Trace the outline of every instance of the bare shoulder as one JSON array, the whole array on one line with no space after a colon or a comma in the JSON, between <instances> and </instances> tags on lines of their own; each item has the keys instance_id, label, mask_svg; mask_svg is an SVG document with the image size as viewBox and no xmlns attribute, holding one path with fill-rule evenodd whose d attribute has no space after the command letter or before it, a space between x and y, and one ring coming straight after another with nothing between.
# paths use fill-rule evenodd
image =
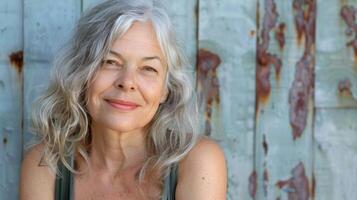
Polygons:
<instances>
[{"instance_id":1,"label":"bare shoulder","mask_svg":"<svg viewBox=\"0 0 357 200\"><path fill-rule=\"evenodd\" d=\"M227 181L227 171L226 162L223 150L220 147L215 141L206 137L202 137L184 159L179 163L178 182L176 190L176 197L178 200L189 199L194 200L203 199L222 200L226 199Z\"/></svg>"},{"instance_id":2,"label":"bare shoulder","mask_svg":"<svg viewBox=\"0 0 357 200\"><path fill-rule=\"evenodd\" d=\"M43 153L43 148L44 148L43 144L37 144L29 150L26 153L22 162L21 170L20 185L20 200L44 200L53 199L54 193L54 186L55 174L50 170L48 166L41 164L41 160Z\"/></svg>"}]
</instances>

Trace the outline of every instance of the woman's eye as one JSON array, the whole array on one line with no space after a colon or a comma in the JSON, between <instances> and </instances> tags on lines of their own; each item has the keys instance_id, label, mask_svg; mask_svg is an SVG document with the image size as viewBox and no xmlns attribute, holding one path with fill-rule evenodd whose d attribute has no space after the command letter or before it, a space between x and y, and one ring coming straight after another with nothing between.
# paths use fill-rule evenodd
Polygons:
<instances>
[{"instance_id":1,"label":"woman's eye","mask_svg":"<svg viewBox=\"0 0 357 200\"><path fill-rule=\"evenodd\" d=\"M153 72L157 73L157 70L155 68L148 66L144 66L144 70L151 72Z\"/></svg>"},{"instance_id":2,"label":"woman's eye","mask_svg":"<svg viewBox=\"0 0 357 200\"><path fill-rule=\"evenodd\" d=\"M107 59L108 60L103 60L103 65L109 67L120 67L123 65L118 62L118 61Z\"/></svg>"}]
</instances>

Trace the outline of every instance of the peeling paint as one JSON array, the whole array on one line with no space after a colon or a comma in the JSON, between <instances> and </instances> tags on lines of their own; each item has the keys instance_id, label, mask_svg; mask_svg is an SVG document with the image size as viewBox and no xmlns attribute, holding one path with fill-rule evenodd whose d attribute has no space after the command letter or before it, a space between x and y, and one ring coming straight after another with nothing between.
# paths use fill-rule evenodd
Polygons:
<instances>
[{"instance_id":1,"label":"peeling paint","mask_svg":"<svg viewBox=\"0 0 357 200\"><path fill-rule=\"evenodd\" d=\"M279 75L281 70L282 62L277 56L272 54L268 52L270 38L269 33L273 30L277 23L278 14L276 10L276 3L272 0L266 0L265 3L265 12L263 20L262 28L261 29L260 36L257 43L257 56L256 85L256 94L257 102L264 102L268 99L270 92L271 87L269 79L270 75L270 68L272 64L275 68L275 72ZM259 12L257 14L259 17Z\"/></svg>"},{"instance_id":2,"label":"peeling paint","mask_svg":"<svg viewBox=\"0 0 357 200\"><path fill-rule=\"evenodd\" d=\"M17 51L19 52L15 52L9 55L10 62L15 68L18 72L19 73L23 72L22 71L23 65L23 51Z\"/></svg>"},{"instance_id":3,"label":"peeling paint","mask_svg":"<svg viewBox=\"0 0 357 200\"><path fill-rule=\"evenodd\" d=\"M217 74L217 69L221 62L220 57L214 53L204 49L200 49L198 54L197 75L197 79L199 88L199 92L205 100L205 102L202 102L205 107L206 120L205 123L205 135L209 135L211 131L211 126L210 122L212 113L212 106L213 102L219 104L220 101L219 96L219 82Z\"/></svg>"},{"instance_id":4,"label":"peeling paint","mask_svg":"<svg viewBox=\"0 0 357 200\"><path fill-rule=\"evenodd\" d=\"M355 21L356 17L356 9L352 6L350 6L346 5L341 8L340 15L343 19L345 22L347 26L346 35L349 36L351 36L353 32L354 34L354 39L353 39L346 44L348 47L352 47L354 51L355 57L356 59L357 57L357 25Z\"/></svg>"},{"instance_id":5,"label":"peeling paint","mask_svg":"<svg viewBox=\"0 0 357 200\"><path fill-rule=\"evenodd\" d=\"M285 23L280 23L278 27L275 32L275 37L278 42L279 46L281 50L284 48L285 44L285 30L286 26Z\"/></svg>"},{"instance_id":6,"label":"peeling paint","mask_svg":"<svg viewBox=\"0 0 357 200\"><path fill-rule=\"evenodd\" d=\"M3 144L5 144L6 146L7 142L7 138L5 136L3 139Z\"/></svg>"},{"instance_id":7,"label":"peeling paint","mask_svg":"<svg viewBox=\"0 0 357 200\"><path fill-rule=\"evenodd\" d=\"M293 8L295 11L295 15L294 20L297 33L297 38L299 45L301 42L302 38L304 29L305 19L305 12L303 8L303 6L304 2L301 0L294 0L293 3Z\"/></svg>"},{"instance_id":8,"label":"peeling paint","mask_svg":"<svg viewBox=\"0 0 357 200\"><path fill-rule=\"evenodd\" d=\"M305 173L305 169L303 164L301 161L297 166L292 169L291 174L292 172L292 176L290 179L276 182L276 186L280 188L278 189L286 188L289 193L288 194L288 200L308 200L310 196L309 189L309 184L308 179Z\"/></svg>"},{"instance_id":9,"label":"peeling paint","mask_svg":"<svg viewBox=\"0 0 357 200\"><path fill-rule=\"evenodd\" d=\"M351 94L351 83L349 79L343 79L345 80L340 80L338 86L338 91L341 93L346 92L350 94Z\"/></svg>"},{"instance_id":10,"label":"peeling paint","mask_svg":"<svg viewBox=\"0 0 357 200\"><path fill-rule=\"evenodd\" d=\"M251 37L255 36L255 32L256 34L255 30L251 30L249 33L250 38Z\"/></svg>"},{"instance_id":11,"label":"peeling paint","mask_svg":"<svg viewBox=\"0 0 357 200\"><path fill-rule=\"evenodd\" d=\"M295 140L301 136L306 126L308 113L308 105L309 101L313 99L314 81L315 53L315 33L316 25L315 27L316 19L316 0L304 1L306 0L294 0L293 5L295 13L295 23L298 34L299 41L303 35L305 39L305 47L303 55L297 63L296 66L295 77L291 87L289 95L290 113L290 123L293 130L293 139Z\"/></svg>"},{"instance_id":12,"label":"peeling paint","mask_svg":"<svg viewBox=\"0 0 357 200\"><path fill-rule=\"evenodd\" d=\"M256 195L257 189L257 174L255 170L254 170L249 177L249 190L250 196L254 199Z\"/></svg>"},{"instance_id":13,"label":"peeling paint","mask_svg":"<svg viewBox=\"0 0 357 200\"><path fill-rule=\"evenodd\" d=\"M351 90L352 85L350 80L347 77L346 79L340 80L338 84L338 88L339 94L340 97L344 97L355 98Z\"/></svg>"},{"instance_id":14,"label":"peeling paint","mask_svg":"<svg viewBox=\"0 0 357 200\"><path fill-rule=\"evenodd\" d=\"M262 143L264 151L264 154L267 155L268 151L268 142L267 144L265 133L263 136L263 143Z\"/></svg>"},{"instance_id":15,"label":"peeling paint","mask_svg":"<svg viewBox=\"0 0 357 200\"><path fill-rule=\"evenodd\" d=\"M266 197L268 193L269 179L269 174L267 169L265 168L263 175L264 185L264 191Z\"/></svg>"}]
</instances>

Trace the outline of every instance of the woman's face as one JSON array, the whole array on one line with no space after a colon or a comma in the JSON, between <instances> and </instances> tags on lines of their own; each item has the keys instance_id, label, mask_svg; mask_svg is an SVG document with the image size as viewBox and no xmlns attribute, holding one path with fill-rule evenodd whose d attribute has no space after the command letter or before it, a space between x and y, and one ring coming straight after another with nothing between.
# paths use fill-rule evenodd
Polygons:
<instances>
[{"instance_id":1,"label":"woman's face","mask_svg":"<svg viewBox=\"0 0 357 200\"><path fill-rule=\"evenodd\" d=\"M109 54L104 57L102 64L90 86L87 94L89 98L87 108L92 119L92 125L104 128L108 128L118 132L141 131L150 122L157 110L160 103L165 101L167 93L165 85L166 67L165 61L152 26L150 22L135 22L129 30L121 37L115 40L112 46Z\"/></svg>"}]
</instances>

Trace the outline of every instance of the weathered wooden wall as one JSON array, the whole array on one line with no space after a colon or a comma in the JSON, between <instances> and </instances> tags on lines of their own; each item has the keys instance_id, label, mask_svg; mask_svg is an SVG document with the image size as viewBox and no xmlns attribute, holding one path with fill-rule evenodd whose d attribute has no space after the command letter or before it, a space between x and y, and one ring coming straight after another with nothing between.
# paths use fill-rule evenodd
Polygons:
<instances>
[{"instance_id":1,"label":"weathered wooden wall","mask_svg":"<svg viewBox=\"0 0 357 200\"><path fill-rule=\"evenodd\" d=\"M346 200L357 199L357 102L357 25L356 16L357 0L289 0L285 1L271 0L162 0L166 3L183 48L188 54L196 80L200 103L202 133L209 135L217 140L226 153L229 174L228 199L233 200L243 199L270 200L282 199L297 200L315 199L322 200ZM29 114L32 102L42 92L48 81L53 58L58 50L68 37L81 12L101 0L63 0L59 1L45 0L1 0L0 6L0 200L18 199L18 177L24 146L31 137L27 130Z\"/></svg>"},{"instance_id":2,"label":"weathered wooden wall","mask_svg":"<svg viewBox=\"0 0 357 200\"><path fill-rule=\"evenodd\" d=\"M22 155L22 118L23 106L22 97L23 77L22 72L23 28L22 30L23 19L21 3L21 0L16 0L12 1L0 1L0 143L0 199L16 199L17 197L18 174Z\"/></svg>"}]
</instances>

